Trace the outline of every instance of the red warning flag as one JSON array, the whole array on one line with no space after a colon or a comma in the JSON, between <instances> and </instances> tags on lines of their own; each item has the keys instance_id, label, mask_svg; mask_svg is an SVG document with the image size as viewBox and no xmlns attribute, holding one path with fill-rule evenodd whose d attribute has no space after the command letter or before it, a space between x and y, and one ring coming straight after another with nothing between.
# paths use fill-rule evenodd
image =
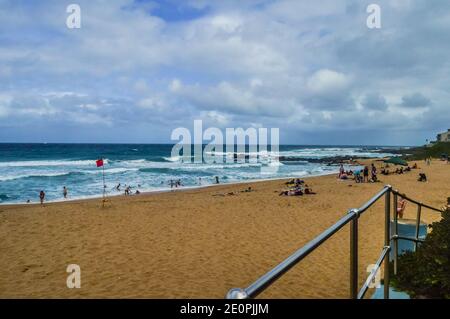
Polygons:
<instances>
[{"instance_id":1,"label":"red warning flag","mask_svg":"<svg viewBox=\"0 0 450 319\"><path fill-rule=\"evenodd\" d=\"M96 161L97 168L98 167L102 167L104 164L103 159L100 159Z\"/></svg>"}]
</instances>

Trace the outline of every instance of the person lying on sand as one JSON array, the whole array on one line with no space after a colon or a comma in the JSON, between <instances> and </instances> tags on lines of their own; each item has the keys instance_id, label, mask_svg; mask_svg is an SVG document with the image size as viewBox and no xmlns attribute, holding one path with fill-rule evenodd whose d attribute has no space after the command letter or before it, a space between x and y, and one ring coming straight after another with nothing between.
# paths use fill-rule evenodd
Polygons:
<instances>
[{"instance_id":1,"label":"person lying on sand","mask_svg":"<svg viewBox=\"0 0 450 319\"><path fill-rule=\"evenodd\" d=\"M253 191L251 187L249 187L246 189L241 191L241 193L246 192L244 193L252 192Z\"/></svg>"},{"instance_id":2,"label":"person lying on sand","mask_svg":"<svg viewBox=\"0 0 450 319\"><path fill-rule=\"evenodd\" d=\"M211 196L234 196L239 194L236 192L229 192L227 193L220 193L214 194Z\"/></svg>"},{"instance_id":3,"label":"person lying on sand","mask_svg":"<svg viewBox=\"0 0 450 319\"><path fill-rule=\"evenodd\" d=\"M306 182L304 180L300 180L299 178L296 179L292 179L291 181L284 183L287 185L292 185L297 187L300 186Z\"/></svg>"},{"instance_id":4,"label":"person lying on sand","mask_svg":"<svg viewBox=\"0 0 450 319\"><path fill-rule=\"evenodd\" d=\"M309 187L306 183L305 186L305 194L310 195L316 194L317 193L313 192L311 187Z\"/></svg>"},{"instance_id":5,"label":"person lying on sand","mask_svg":"<svg viewBox=\"0 0 450 319\"><path fill-rule=\"evenodd\" d=\"M297 190L292 190L284 191L280 192L279 196L301 196L303 195L303 191L299 189L295 189Z\"/></svg>"},{"instance_id":6,"label":"person lying on sand","mask_svg":"<svg viewBox=\"0 0 450 319\"><path fill-rule=\"evenodd\" d=\"M285 183L286 185L295 184L295 179L291 179L291 180Z\"/></svg>"}]
</instances>

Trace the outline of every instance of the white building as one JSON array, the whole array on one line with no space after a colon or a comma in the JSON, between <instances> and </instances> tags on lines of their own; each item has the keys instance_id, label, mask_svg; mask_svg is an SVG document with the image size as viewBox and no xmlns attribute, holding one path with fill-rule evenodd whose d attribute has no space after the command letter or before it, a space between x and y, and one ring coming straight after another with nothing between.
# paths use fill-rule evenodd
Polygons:
<instances>
[{"instance_id":1,"label":"white building","mask_svg":"<svg viewBox=\"0 0 450 319\"><path fill-rule=\"evenodd\" d=\"M437 135L437 142L450 142L450 129L447 130L449 131L441 133Z\"/></svg>"}]
</instances>

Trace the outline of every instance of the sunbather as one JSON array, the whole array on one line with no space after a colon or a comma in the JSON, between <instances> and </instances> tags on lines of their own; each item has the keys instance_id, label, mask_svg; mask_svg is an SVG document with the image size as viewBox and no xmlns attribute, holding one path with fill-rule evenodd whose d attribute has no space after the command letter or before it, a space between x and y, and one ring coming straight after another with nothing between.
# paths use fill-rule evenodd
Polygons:
<instances>
[{"instance_id":1,"label":"sunbather","mask_svg":"<svg viewBox=\"0 0 450 319\"><path fill-rule=\"evenodd\" d=\"M296 190L292 190L284 191L280 192L279 196L283 196L281 195L288 196L301 196L303 195L303 191L299 189L294 189Z\"/></svg>"},{"instance_id":2,"label":"sunbather","mask_svg":"<svg viewBox=\"0 0 450 319\"><path fill-rule=\"evenodd\" d=\"M309 195L313 194L317 194L314 192L313 193L311 186L310 188L306 183L305 188L305 189L304 193Z\"/></svg>"}]
</instances>

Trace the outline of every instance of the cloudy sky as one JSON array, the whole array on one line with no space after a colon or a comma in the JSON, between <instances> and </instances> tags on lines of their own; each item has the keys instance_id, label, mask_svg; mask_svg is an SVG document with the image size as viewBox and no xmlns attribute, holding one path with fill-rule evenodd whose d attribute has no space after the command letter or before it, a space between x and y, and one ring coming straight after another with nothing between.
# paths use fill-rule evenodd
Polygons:
<instances>
[{"instance_id":1,"label":"cloudy sky","mask_svg":"<svg viewBox=\"0 0 450 319\"><path fill-rule=\"evenodd\" d=\"M187 0L145 1L141 0L89 1L48 1L0 0L0 142L130 142L141 143L170 142L171 131L178 127L192 128L194 119L203 119L205 127L279 127L282 144L330 144L417 145L450 127L450 4L448 0L392 0L388 1L334 0L317 1L283 0ZM366 8L371 2L381 6L381 29L368 29ZM75 2L81 7L81 29L68 29L66 7Z\"/></svg>"}]
</instances>

